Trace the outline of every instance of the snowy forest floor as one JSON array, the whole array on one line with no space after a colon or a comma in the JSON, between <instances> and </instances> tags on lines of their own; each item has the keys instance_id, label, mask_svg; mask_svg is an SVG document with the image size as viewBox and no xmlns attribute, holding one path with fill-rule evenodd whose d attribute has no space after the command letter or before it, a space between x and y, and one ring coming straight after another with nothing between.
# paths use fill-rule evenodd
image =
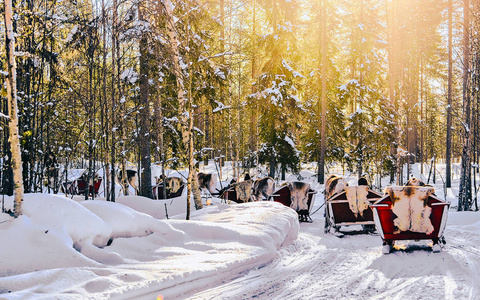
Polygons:
<instances>
[{"instance_id":1,"label":"snowy forest floor","mask_svg":"<svg viewBox=\"0 0 480 300\"><path fill-rule=\"evenodd\" d=\"M297 223L295 213L282 205L270 202L251 203L242 205L223 205L219 199L214 199L214 205L192 213L192 220L186 222L182 213L168 220L164 220L167 205L170 216L185 209L185 199L156 201L134 196L118 198L118 203L100 201L72 201L64 197L41 194L25 195L25 216L15 220L5 214L0 214L0 299L156 299L160 294L165 299L427 299L478 299L480 291L480 212L455 212L457 190L447 190L447 201L452 203L445 232L446 244L441 253L432 253L431 240L397 242L394 251L387 255L382 254L382 241L378 233L363 234L360 226L341 227L345 234L343 238L324 233L324 207L312 215L313 223ZM323 192L323 186L315 183L314 169L305 169L301 174L304 182L310 182L316 191ZM438 181L434 186L440 199L445 195L442 182ZM323 195L319 193L312 211L316 211L323 203ZM417 164L412 168L414 177L422 178ZM6 198L5 206L12 206L12 198ZM355 176L347 174L346 178L354 182ZM388 178L381 182L383 187L388 186ZM295 176L289 175L286 180L298 180ZM456 172L453 182L454 187L458 179Z\"/></svg>"},{"instance_id":2,"label":"snowy forest floor","mask_svg":"<svg viewBox=\"0 0 480 300\"><path fill-rule=\"evenodd\" d=\"M187 299L478 299L480 284L480 215L476 212L451 212L445 235L447 243L442 252L434 254L430 247L431 241L412 241L398 242L393 252L387 255L382 254L382 242L378 234L361 234L354 225L342 239L323 232L323 213L317 212L313 217L313 223L301 223L298 239L291 245L279 251L273 262L262 267L211 284L205 289L188 295Z\"/></svg>"}]
</instances>

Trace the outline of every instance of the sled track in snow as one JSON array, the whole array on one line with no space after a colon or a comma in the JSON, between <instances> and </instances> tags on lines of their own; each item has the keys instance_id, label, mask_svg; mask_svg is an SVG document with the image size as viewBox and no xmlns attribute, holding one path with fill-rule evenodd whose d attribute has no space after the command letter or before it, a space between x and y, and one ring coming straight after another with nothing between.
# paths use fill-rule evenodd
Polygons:
<instances>
[{"instance_id":1,"label":"sled track in snow","mask_svg":"<svg viewBox=\"0 0 480 300\"><path fill-rule=\"evenodd\" d=\"M270 264L232 277L209 287L205 290L190 294L187 299L333 299L338 298L361 299L477 299L480 292L478 284L480 277L480 240L455 230L447 231L447 244L441 253L432 253L427 241L400 246L390 255L381 255L381 238L373 235L348 235L340 239L332 235L315 233L300 233L298 240L292 245L280 250L278 255ZM317 222L316 227L323 228Z\"/></svg>"},{"instance_id":2,"label":"sled track in snow","mask_svg":"<svg viewBox=\"0 0 480 300\"><path fill-rule=\"evenodd\" d=\"M318 299L318 297L337 297L345 284L356 286L365 284L366 265L368 265L370 260L361 258L366 256L363 250L353 255L349 249L328 248L333 244L341 240L328 234L322 237L316 237L309 234L301 234L294 244L280 251L278 256L272 263L259 269L250 271L243 276L214 288L191 295L191 299L298 299Z\"/></svg>"},{"instance_id":3,"label":"sled track in snow","mask_svg":"<svg viewBox=\"0 0 480 300\"><path fill-rule=\"evenodd\" d=\"M475 238L468 234L467 234L456 231L452 235L448 237L449 240L451 245L447 244L446 251L451 252L457 259L457 260L464 268L462 277L466 277L464 284L468 292L467 294L469 299L478 299L480 292L480 284L479 286L480 278L480 238ZM452 297L454 293L452 290Z\"/></svg>"}]
</instances>

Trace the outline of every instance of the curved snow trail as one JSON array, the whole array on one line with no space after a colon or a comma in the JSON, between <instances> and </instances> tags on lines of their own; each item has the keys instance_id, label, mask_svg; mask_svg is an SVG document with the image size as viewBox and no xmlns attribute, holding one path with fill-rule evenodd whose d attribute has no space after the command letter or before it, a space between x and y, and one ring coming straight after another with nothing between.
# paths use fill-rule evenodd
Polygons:
<instances>
[{"instance_id":1,"label":"curved snow trail","mask_svg":"<svg viewBox=\"0 0 480 300\"><path fill-rule=\"evenodd\" d=\"M472 237L469 233L447 228L446 236L447 244L441 253L433 253L429 245L429 241L409 242L399 242L393 253L386 255L381 254L381 238L377 235L354 234L339 238L323 232L323 219L317 216L312 224L301 224L301 232L297 241L292 245L279 251L277 257L268 265L226 278L220 282L216 282L205 286L203 290L198 290L183 296L188 299L370 299L477 299L480 292L480 261L479 236Z\"/></svg>"}]
</instances>

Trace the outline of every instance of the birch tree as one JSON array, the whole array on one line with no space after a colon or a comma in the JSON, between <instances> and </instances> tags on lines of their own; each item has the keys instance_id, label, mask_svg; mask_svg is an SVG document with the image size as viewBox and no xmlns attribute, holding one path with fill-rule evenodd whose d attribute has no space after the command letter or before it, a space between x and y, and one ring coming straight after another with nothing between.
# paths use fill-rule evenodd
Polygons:
<instances>
[{"instance_id":1,"label":"birch tree","mask_svg":"<svg viewBox=\"0 0 480 300\"><path fill-rule=\"evenodd\" d=\"M9 140L12 154L11 165L13 170L14 188L14 216L17 217L23 214L22 207L24 192L22 173L22 165L18 126L18 107L17 100L16 77L15 44L14 30L12 22L13 10L11 0L6 0L4 1L6 40L7 72L8 72L7 81L7 97L9 116Z\"/></svg>"},{"instance_id":2,"label":"birch tree","mask_svg":"<svg viewBox=\"0 0 480 300\"><path fill-rule=\"evenodd\" d=\"M194 166L193 163L193 145L191 129L193 125L190 119L192 118L192 113L189 109L189 100L185 92L184 76L183 75L181 65L181 58L179 48L179 40L175 26L174 8L170 0L166 0L164 3L167 16L167 32L171 48L172 63L173 73L175 76L178 104L179 104L179 117L181 125L181 133L183 143L188 149L189 172L187 186L187 210L186 219L188 220L190 216L190 198L193 188L196 208L198 209L202 208L201 199L198 191L198 183L196 179Z\"/></svg>"}]
</instances>

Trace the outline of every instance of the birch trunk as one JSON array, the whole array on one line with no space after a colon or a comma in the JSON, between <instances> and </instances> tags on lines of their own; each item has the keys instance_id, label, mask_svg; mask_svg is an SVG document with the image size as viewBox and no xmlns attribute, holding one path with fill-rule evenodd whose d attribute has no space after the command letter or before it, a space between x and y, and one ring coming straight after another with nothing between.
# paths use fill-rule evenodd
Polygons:
<instances>
[{"instance_id":1,"label":"birch trunk","mask_svg":"<svg viewBox=\"0 0 480 300\"><path fill-rule=\"evenodd\" d=\"M9 139L12 155L11 163L13 171L14 189L14 216L17 217L23 214L22 205L23 204L24 190L22 174L22 164L20 144L19 140L18 121L18 106L16 96L17 92L16 87L16 72L15 49L15 41L12 21L13 9L11 0L5 0L4 3L5 19L6 41L7 71L8 71L7 84L7 97L9 116Z\"/></svg>"},{"instance_id":2,"label":"birch trunk","mask_svg":"<svg viewBox=\"0 0 480 300\"><path fill-rule=\"evenodd\" d=\"M180 55L178 47L178 37L175 28L172 2L169 0L165 0L164 3L167 16L167 29L171 47L173 70L176 79L177 93L177 97L179 105L179 109L181 128L182 140L185 147L189 148L191 137L189 118L191 118L190 113L188 110L188 100L185 96L185 88L182 71L180 64ZM192 169L193 159L189 164L189 174L187 182L187 206L186 219L189 220L190 216L190 200L192 189L192 178L193 174ZM193 152L193 147L190 148ZM190 154L188 154L189 158Z\"/></svg>"}]
</instances>

